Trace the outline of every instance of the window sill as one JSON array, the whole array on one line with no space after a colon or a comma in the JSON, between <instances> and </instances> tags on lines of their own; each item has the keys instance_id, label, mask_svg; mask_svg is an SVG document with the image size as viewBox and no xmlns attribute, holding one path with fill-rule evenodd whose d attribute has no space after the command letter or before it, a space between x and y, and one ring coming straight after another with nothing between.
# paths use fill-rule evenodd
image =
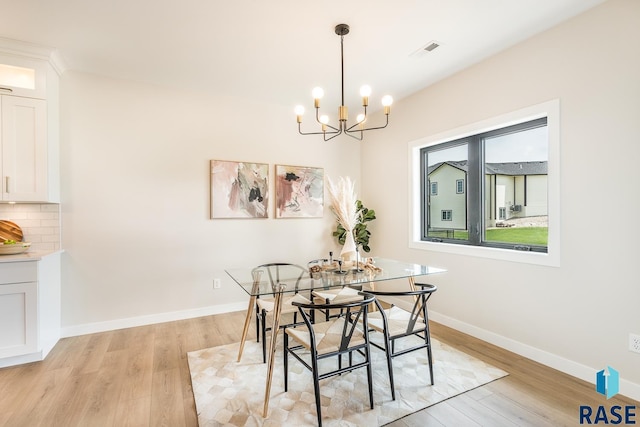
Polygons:
<instances>
[{"instance_id":1,"label":"window sill","mask_svg":"<svg viewBox=\"0 0 640 427\"><path fill-rule=\"evenodd\" d=\"M459 255L486 258L497 260L538 265L553 267L559 267L560 263L559 254L550 251L549 253L519 251L507 249L463 245L439 242L410 241L409 246L412 249L454 254Z\"/></svg>"}]
</instances>

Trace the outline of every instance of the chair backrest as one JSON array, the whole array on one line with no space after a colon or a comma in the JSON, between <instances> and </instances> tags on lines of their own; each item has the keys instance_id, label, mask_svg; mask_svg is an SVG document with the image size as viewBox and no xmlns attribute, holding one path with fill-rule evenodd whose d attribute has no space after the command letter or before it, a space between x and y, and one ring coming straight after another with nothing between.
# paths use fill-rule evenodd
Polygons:
<instances>
[{"instance_id":1,"label":"chair backrest","mask_svg":"<svg viewBox=\"0 0 640 427\"><path fill-rule=\"evenodd\" d=\"M386 314L381 304L381 298L388 297L412 297L408 299L413 302L408 305L410 309L402 308L410 314L407 324L407 332L413 331L417 322L422 318L426 324L428 320L427 307L427 301L436 290L437 292L437 286L430 284L424 284L416 283L415 285L420 288L415 290L397 291L386 291L364 290L362 293L366 295L371 295L376 297L375 302L376 306L381 313L386 328L388 321Z\"/></svg>"},{"instance_id":2,"label":"chair backrest","mask_svg":"<svg viewBox=\"0 0 640 427\"><path fill-rule=\"evenodd\" d=\"M311 348L317 349L318 342L316 338L314 327L308 311L315 310L343 310L343 315L324 324L337 325L337 328L328 328L335 335L332 339L337 340L336 345L339 352L347 351L351 346L354 334L362 334L365 343L368 342L368 331L366 327L361 330L356 326L360 323L367 324L368 308L375 300L375 296L363 294L364 298L360 300L340 303L318 304L314 303L292 302L293 306L297 306L308 329L310 334ZM330 336L327 332L324 336Z\"/></svg>"},{"instance_id":3,"label":"chair backrest","mask_svg":"<svg viewBox=\"0 0 640 427\"><path fill-rule=\"evenodd\" d=\"M290 263L267 263L255 267L252 271L254 286L261 281L261 277L265 272L274 293L276 291L278 284L286 284L288 287L292 284L296 293L300 281L307 271L305 268L299 265Z\"/></svg>"}]
</instances>

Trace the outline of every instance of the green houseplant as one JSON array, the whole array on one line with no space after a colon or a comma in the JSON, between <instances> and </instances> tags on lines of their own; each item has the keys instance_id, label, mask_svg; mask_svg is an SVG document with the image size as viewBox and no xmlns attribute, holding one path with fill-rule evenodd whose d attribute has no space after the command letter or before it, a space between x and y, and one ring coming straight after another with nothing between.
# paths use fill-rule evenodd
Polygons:
<instances>
[{"instance_id":1,"label":"green houseplant","mask_svg":"<svg viewBox=\"0 0 640 427\"><path fill-rule=\"evenodd\" d=\"M370 252L369 240L372 233L367 229L367 225L366 223L376 219L375 210L366 208L360 200L356 200L356 207L357 221L353 233L355 242L357 246L361 246L364 252ZM334 236L338 238L338 242L342 245L345 244L347 232L345 228L338 221L336 229L332 234Z\"/></svg>"}]
</instances>

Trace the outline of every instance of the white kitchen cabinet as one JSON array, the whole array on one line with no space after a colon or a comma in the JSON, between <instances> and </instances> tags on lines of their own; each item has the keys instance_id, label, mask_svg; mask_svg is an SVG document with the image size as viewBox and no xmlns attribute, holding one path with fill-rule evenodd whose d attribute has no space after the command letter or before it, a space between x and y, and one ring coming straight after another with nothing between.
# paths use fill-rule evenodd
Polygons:
<instances>
[{"instance_id":1,"label":"white kitchen cabinet","mask_svg":"<svg viewBox=\"0 0 640 427\"><path fill-rule=\"evenodd\" d=\"M7 262L0 262L0 368L34 361L43 360L60 338L60 253L55 253L43 257L25 261Z\"/></svg>"},{"instance_id":2,"label":"white kitchen cabinet","mask_svg":"<svg viewBox=\"0 0 640 427\"><path fill-rule=\"evenodd\" d=\"M25 202L48 202L48 159L47 136L47 106L45 100L2 95L0 99L0 115L1 119L0 130L0 170L2 174L2 201Z\"/></svg>"},{"instance_id":3,"label":"white kitchen cabinet","mask_svg":"<svg viewBox=\"0 0 640 427\"><path fill-rule=\"evenodd\" d=\"M37 271L35 262L22 262L20 263L11 263L0 265L0 326L0 358L14 356L36 352L38 339L37 332Z\"/></svg>"},{"instance_id":4,"label":"white kitchen cabinet","mask_svg":"<svg viewBox=\"0 0 640 427\"><path fill-rule=\"evenodd\" d=\"M0 171L1 183L0 202L45 202L59 203L59 84L58 75L48 60L0 52Z\"/></svg>"}]
</instances>

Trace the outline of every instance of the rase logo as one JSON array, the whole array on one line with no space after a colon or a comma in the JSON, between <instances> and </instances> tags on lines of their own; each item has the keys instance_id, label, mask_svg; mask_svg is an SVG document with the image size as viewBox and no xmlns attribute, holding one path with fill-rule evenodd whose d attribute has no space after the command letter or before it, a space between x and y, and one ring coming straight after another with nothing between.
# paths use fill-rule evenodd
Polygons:
<instances>
[{"instance_id":1,"label":"rase logo","mask_svg":"<svg viewBox=\"0 0 640 427\"><path fill-rule=\"evenodd\" d=\"M621 406L615 405L608 408L602 405L595 408L588 405L581 405L579 417L580 424L614 424L635 425L636 406L632 405ZM619 372L608 365L606 370L604 369L596 373L596 391L609 399L619 393Z\"/></svg>"},{"instance_id":2,"label":"rase logo","mask_svg":"<svg viewBox=\"0 0 640 427\"><path fill-rule=\"evenodd\" d=\"M596 373L596 391L601 394L606 396L608 400L619 392L619 372L608 365L607 368L608 372L604 369Z\"/></svg>"}]
</instances>

